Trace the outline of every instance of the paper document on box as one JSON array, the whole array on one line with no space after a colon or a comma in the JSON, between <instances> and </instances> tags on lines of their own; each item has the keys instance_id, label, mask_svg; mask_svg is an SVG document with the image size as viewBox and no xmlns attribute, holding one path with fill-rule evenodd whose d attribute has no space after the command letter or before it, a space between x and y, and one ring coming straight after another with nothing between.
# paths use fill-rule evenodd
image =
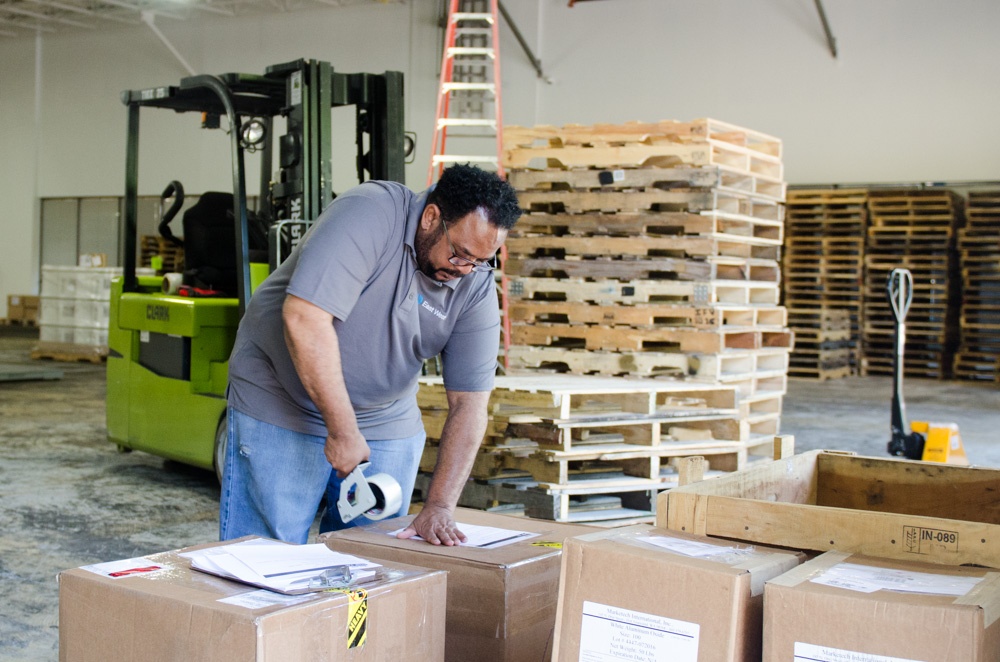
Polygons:
<instances>
[{"instance_id":1,"label":"paper document on box","mask_svg":"<svg viewBox=\"0 0 1000 662\"><path fill-rule=\"evenodd\" d=\"M467 536L467 541L459 544L465 547L494 548L502 546L526 539L537 537L538 533L467 524L457 523L458 529ZM394 536L405 529L401 528L387 534ZM410 539L424 541L421 536L414 536Z\"/></svg>"},{"instance_id":2,"label":"paper document on box","mask_svg":"<svg viewBox=\"0 0 1000 662\"><path fill-rule=\"evenodd\" d=\"M325 572L345 566L350 569L350 584L361 583L374 577L380 565L355 556L333 552L325 544L292 545L265 539L255 539L223 546L181 554L191 560L192 568L252 585L284 593L293 593L329 587L321 581Z\"/></svg>"}]
</instances>

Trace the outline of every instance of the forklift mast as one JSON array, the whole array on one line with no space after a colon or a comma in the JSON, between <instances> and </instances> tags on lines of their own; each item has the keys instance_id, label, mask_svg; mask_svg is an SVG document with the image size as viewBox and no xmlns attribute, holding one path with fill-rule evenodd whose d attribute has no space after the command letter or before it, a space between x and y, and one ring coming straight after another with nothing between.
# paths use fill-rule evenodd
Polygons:
<instances>
[{"instance_id":1,"label":"forklift mast","mask_svg":"<svg viewBox=\"0 0 1000 662\"><path fill-rule=\"evenodd\" d=\"M143 107L165 108L180 112L198 112L209 118L227 117L230 129L233 184L233 214L236 225L237 292L241 317L250 294L250 259L248 241L248 215L244 157L246 150L261 149L260 214L270 223L278 221L313 221L335 196L332 187L331 107L351 105L356 107L357 180L377 179L404 182L403 76L398 72L347 74L335 72L328 62L302 59L268 67L262 76L249 74L200 75L181 79L180 85L122 92L122 102L128 106L128 129L123 250L124 292L137 292L136 262L139 126L139 110ZM278 172L271 182L273 148L271 130L276 116L286 118L286 133L278 139ZM257 120L265 129L262 147L248 144L241 129L251 120ZM280 233L272 233L272 270L275 266L273 242L282 240Z\"/></svg>"}]
</instances>

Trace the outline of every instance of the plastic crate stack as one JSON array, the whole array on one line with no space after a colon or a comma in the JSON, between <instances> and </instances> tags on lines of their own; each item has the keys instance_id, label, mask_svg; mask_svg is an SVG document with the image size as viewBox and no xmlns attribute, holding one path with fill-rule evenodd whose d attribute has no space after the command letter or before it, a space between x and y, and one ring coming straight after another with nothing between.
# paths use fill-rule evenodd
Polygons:
<instances>
[{"instance_id":1,"label":"plastic crate stack","mask_svg":"<svg viewBox=\"0 0 1000 662\"><path fill-rule=\"evenodd\" d=\"M870 224L865 259L866 266L862 374L892 374L895 322L886 295L886 284L889 273L895 268L908 268L913 276L913 301L906 320L905 375L940 379L950 377L958 332L958 315L961 283L955 249L957 231L964 219L964 201L950 190L871 190L868 203Z\"/></svg>"},{"instance_id":2,"label":"plastic crate stack","mask_svg":"<svg viewBox=\"0 0 1000 662\"><path fill-rule=\"evenodd\" d=\"M504 127L504 167L526 213L507 241L508 259L503 268L509 278L510 364L512 370L685 379L736 386L751 439L770 445L778 429L792 339L784 307L778 307L785 190L780 139L715 120L703 119L687 122L628 123L624 125Z\"/></svg>"},{"instance_id":3,"label":"plastic crate stack","mask_svg":"<svg viewBox=\"0 0 1000 662\"><path fill-rule=\"evenodd\" d=\"M787 197L783 289L784 303L788 310L789 324L795 335L795 346L790 358L790 376L823 380L848 376L856 367L862 306L861 285L863 281L868 192L864 189L790 189Z\"/></svg>"},{"instance_id":4,"label":"plastic crate stack","mask_svg":"<svg viewBox=\"0 0 1000 662\"><path fill-rule=\"evenodd\" d=\"M110 290L112 280L121 273L121 269L114 267L78 267L43 265L40 305L39 343L32 353L33 358L50 358L58 360L81 360L100 361L107 353L107 343L110 306Z\"/></svg>"},{"instance_id":5,"label":"plastic crate stack","mask_svg":"<svg viewBox=\"0 0 1000 662\"><path fill-rule=\"evenodd\" d=\"M962 282L960 344L954 360L954 376L960 378L1000 382L1000 190L969 193L966 214L966 227L960 230L958 242Z\"/></svg>"}]
</instances>

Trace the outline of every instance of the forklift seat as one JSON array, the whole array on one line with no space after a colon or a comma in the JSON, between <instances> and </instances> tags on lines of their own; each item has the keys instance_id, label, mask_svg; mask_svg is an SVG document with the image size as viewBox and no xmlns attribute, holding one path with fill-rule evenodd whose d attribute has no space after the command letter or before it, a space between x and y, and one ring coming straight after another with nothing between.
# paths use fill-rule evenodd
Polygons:
<instances>
[{"instance_id":1,"label":"forklift seat","mask_svg":"<svg viewBox=\"0 0 1000 662\"><path fill-rule=\"evenodd\" d=\"M185 259L184 284L202 289L217 291L233 297L238 295L237 281L238 267L236 257L236 227L233 210L234 197L231 193L219 192L206 192L200 196L198 202L184 213L183 220ZM250 261L267 261L267 222L248 210L248 230Z\"/></svg>"}]
</instances>

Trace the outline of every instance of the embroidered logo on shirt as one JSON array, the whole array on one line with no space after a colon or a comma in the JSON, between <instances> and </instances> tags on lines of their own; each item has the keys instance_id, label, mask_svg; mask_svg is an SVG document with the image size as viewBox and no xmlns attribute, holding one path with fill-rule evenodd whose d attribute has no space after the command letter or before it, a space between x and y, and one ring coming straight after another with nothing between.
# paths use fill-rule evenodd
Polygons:
<instances>
[{"instance_id":1,"label":"embroidered logo on shirt","mask_svg":"<svg viewBox=\"0 0 1000 662\"><path fill-rule=\"evenodd\" d=\"M443 320L447 319L447 316L443 312L436 308L427 301L422 294L418 294L418 304L423 308L431 312L435 316L440 319Z\"/></svg>"}]
</instances>

